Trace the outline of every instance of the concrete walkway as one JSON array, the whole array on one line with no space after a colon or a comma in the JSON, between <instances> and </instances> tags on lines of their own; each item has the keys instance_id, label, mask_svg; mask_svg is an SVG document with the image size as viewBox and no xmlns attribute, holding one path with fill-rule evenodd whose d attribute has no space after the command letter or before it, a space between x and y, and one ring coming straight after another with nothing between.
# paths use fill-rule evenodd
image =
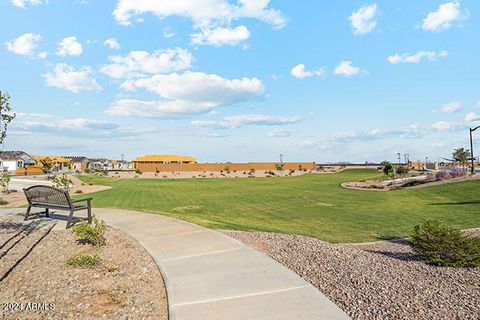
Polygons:
<instances>
[{"instance_id":1,"label":"concrete walkway","mask_svg":"<svg viewBox=\"0 0 480 320\"><path fill-rule=\"evenodd\" d=\"M170 319L223 320L318 319L349 319L347 315L319 291L293 272L269 257L221 233L179 220L158 215L115 209L94 209L94 214L105 221L109 225L125 232L140 242L149 252L161 270L166 285L169 302ZM0 210L5 213L23 212L23 209ZM57 223L57 227L64 228L64 223Z\"/></svg>"}]
</instances>

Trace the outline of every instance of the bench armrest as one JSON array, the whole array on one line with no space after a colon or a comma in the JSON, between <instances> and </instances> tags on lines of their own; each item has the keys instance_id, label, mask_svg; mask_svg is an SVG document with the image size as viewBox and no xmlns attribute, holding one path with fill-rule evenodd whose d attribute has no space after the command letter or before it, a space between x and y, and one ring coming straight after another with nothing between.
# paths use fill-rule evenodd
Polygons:
<instances>
[{"instance_id":1,"label":"bench armrest","mask_svg":"<svg viewBox=\"0 0 480 320\"><path fill-rule=\"evenodd\" d=\"M75 203L85 201L90 201L93 199L91 198L84 198L80 199L72 200L72 203Z\"/></svg>"}]
</instances>

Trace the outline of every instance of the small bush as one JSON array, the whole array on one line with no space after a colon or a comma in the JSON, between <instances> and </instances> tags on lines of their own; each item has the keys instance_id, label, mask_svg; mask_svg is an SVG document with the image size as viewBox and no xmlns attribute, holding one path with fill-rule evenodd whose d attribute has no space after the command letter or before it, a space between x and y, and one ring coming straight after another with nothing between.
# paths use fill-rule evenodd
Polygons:
<instances>
[{"instance_id":1,"label":"small bush","mask_svg":"<svg viewBox=\"0 0 480 320\"><path fill-rule=\"evenodd\" d=\"M72 227L72 231L75 237L77 237L79 240L87 242L96 246L100 246L105 245L106 241L104 234L105 232L105 222L94 217L93 221L93 225L89 225L86 221L82 221L82 222Z\"/></svg>"},{"instance_id":2,"label":"small bush","mask_svg":"<svg viewBox=\"0 0 480 320\"><path fill-rule=\"evenodd\" d=\"M9 204L9 202L5 200L0 198L0 205L5 205Z\"/></svg>"},{"instance_id":3,"label":"small bush","mask_svg":"<svg viewBox=\"0 0 480 320\"><path fill-rule=\"evenodd\" d=\"M142 174L143 173L140 169L136 168L138 169L135 169L135 173L138 174Z\"/></svg>"},{"instance_id":4,"label":"small bush","mask_svg":"<svg viewBox=\"0 0 480 320\"><path fill-rule=\"evenodd\" d=\"M415 226L412 232L411 237L410 244L414 252L418 253L422 256L430 263L437 266L454 267L480 267L480 238L473 237L465 235L459 230L454 228L442 225L437 221L428 221L423 224Z\"/></svg>"},{"instance_id":5,"label":"small bush","mask_svg":"<svg viewBox=\"0 0 480 320\"><path fill-rule=\"evenodd\" d=\"M77 190L76 189L75 194L81 194L84 192L81 190Z\"/></svg>"},{"instance_id":6,"label":"small bush","mask_svg":"<svg viewBox=\"0 0 480 320\"><path fill-rule=\"evenodd\" d=\"M77 254L70 257L65 261L66 264L70 266L83 268L87 268L91 269L100 264L101 263L101 259L96 252L95 254L89 255Z\"/></svg>"}]
</instances>

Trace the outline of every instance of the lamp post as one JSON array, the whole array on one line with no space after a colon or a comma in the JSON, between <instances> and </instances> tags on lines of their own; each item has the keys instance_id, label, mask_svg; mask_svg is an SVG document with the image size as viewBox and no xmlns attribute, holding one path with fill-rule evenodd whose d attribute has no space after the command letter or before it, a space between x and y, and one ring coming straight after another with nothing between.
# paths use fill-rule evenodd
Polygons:
<instances>
[{"instance_id":1,"label":"lamp post","mask_svg":"<svg viewBox=\"0 0 480 320\"><path fill-rule=\"evenodd\" d=\"M472 133L476 130L480 128L480 126L478 126L474 128L469 128L470 137L470 141L471 163L471 173L473 174L475 173L474 164L474 157L473 142Z\"/></svg>"}]
</instances>

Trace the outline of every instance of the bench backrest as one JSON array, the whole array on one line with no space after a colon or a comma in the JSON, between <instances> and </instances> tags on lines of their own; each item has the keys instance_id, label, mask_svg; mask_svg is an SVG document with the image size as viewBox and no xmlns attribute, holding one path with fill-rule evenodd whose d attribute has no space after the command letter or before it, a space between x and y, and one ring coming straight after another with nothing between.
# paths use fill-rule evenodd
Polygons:
<instances>
[{"instance_id":1,"label":"bench backrest","mask_svg":"<svg viewBox=\"0 0 480 320\"><path fill-rule=\"evenodd\" d=\"M71 199L67 191L49 186L38 185L24 189L25 194L29 204L33 205L38 204L47 205L51 205L59 207L71 208L72 204Z\"/></svg>"}]
</instances>

